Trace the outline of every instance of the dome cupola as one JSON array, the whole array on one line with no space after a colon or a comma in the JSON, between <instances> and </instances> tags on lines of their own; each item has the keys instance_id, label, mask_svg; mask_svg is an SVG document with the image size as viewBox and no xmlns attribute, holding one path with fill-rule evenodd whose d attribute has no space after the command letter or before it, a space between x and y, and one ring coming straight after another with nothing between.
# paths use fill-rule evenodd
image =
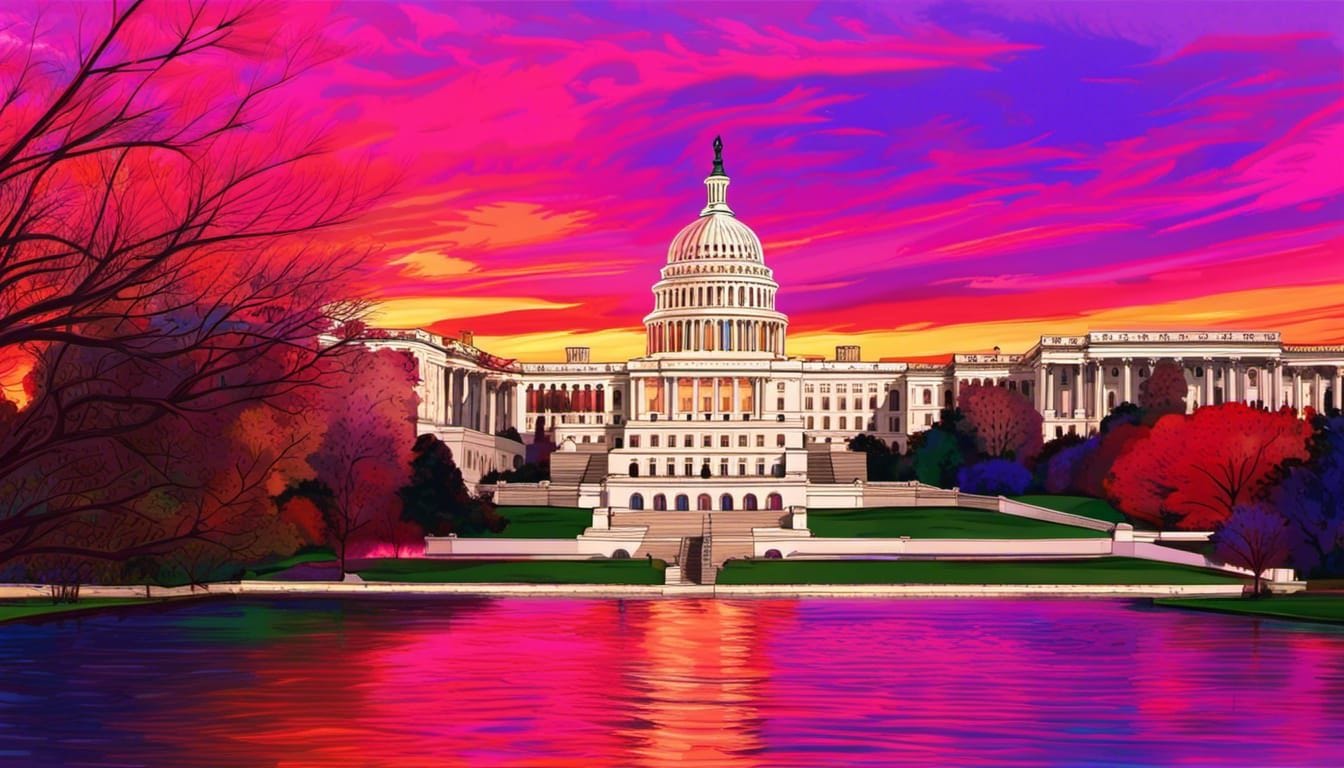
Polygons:
<instances>
[{"instance_id":1,"label":"dome cupola","mask_svg":"<svg viewBox=\"0 0 1344 768\"><path fill-rule=\"evenodd\" d=\"M711 174L704 180L708 199L698 218L681 229L671 241L660 281L654 285L655 309L646 319L648 355L728 355L750 357L783 357L787 318L773 307L778 286L765 263L760 239L729 207L726 196L730 180L724 169L721 138L716 137L713 145L715 153Z\"/></svg>"}]
</instances>

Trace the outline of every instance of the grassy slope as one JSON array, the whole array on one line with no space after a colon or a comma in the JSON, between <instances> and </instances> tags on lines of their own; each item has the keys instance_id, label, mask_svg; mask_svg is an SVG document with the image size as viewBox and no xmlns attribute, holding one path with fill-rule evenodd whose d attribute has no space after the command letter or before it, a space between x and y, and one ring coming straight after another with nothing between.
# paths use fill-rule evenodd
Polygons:
<instances>
[{"instance_id":1,"label":"grassy slope","mask_svg":"<svg viewBox=\"0 0 1344 768\"><path fill-rule=\"evenodd\" d=\"M568 539L577 537L592 524L592 510L587 508L509 506L497 507L499 513L510 520L509 524L502 532L482 534L486 537L515 538L551 538Z\"/></svg>"},{"instance_id":2,"label":"grassy slope","mask_svg":"<svg viewBox=\"0 0 1344 768\"><path fill-rule=\"evenodd\" d=\"M1264 597L1257 599L1227 598L1168 598L1153 600L1156 605L1280 619L1291 619L1344 624L1344 595L1304 594Z\"/></svg>"},{"instance_id":3,"label":"grassy slope","mask_svg":"<svg viewBox=\"0 0 1344 768\"><path fill-rule=\"evenodd\" d=\"M393 581L439 583L526 583L549 584L663 584L665 563L656 559L651 566L646 559L625 560L545 561L484 561L478 560L384 559L359 571L360 577L368 581Z\"/></svg>"},{"instance_id":4,"label":"grassy slope","mask_svg":"<svg viewBox=\"0 0 1344 768\"><path fill-rule=\"evenodd\" d=\"M27 599L0 602L0 622L67 613L88 611L120 605L143 604L161 601L155 600L120 598L91 598L83 599L76 603L65 603L53 604L47 598Z\"/></svg>"},{"instance_id":5,"label":"grassy slope","mask_svg":"<svg viewBox=\"0 0 1344 768\"><path fill-rule=\"evenodd\" d=\"M1041 495L1014 496L1014 500L1046 508L1113 523L1121 523L1128 522L1127 517L1105 500L1082 496L1056 495Z\"/></svg>"},{"instance_id":6,"label":"grassy slope","mask_svg":"<svg viewBox=\"0 0 1344 768\"><path fill-rule=\"evenodd\" d=\"M1240 578L1201 569L1129 558L1101 558L1084 560L1049 561L936 561L896 560L734 560L726 564L718 578L720 584L1129 584L1220 584L1241 583Z\"/></svg>"},{"instance_id":7,"label":"grassy slope","mask_svg":"<svg viewBox=\"0 0 1344 768\"><path fill-rule=\"evenodd\" d=\"M914 538L999 539L1107 538L1107 532L1034 520L990 511L951 507L881 507L849 510L816 510L809 513L808 527L817 537L879 537L892 538L907 536Z\"/></svg>"}]
</instances>

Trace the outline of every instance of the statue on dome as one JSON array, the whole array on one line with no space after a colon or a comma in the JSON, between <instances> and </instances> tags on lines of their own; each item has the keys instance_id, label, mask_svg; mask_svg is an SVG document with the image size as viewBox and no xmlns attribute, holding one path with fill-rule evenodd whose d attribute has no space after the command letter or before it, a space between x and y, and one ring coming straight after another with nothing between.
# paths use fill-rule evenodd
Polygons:
<instances>
[{"instance_id":1,"label":"statue on dome","mask_svg":"<svg viewBox=\"0 0 1344 768\"><path fill-rule=\"evenodd\" d=\"M712 146L715 152L713 168L711 176L726 176L723 165L722 154L723 143L720 136L716 136Z\"/></svg>"}]
</instances>

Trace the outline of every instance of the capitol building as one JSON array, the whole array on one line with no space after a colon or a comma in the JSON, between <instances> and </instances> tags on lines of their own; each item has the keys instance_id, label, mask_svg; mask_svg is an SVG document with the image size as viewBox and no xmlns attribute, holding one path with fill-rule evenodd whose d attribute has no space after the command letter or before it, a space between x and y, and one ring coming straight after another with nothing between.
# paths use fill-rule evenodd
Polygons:
<instances>
[{"instance_id":1,"label":"capitol building","mask_svg":"<svg viewBox=\"0 0 1344 768\"><path fill-rule=\"evenodd\" d=\"M645 318L646 354L624 362L593 362L588 347L568 347L565 363L519 363L501 360L476 347L469 332L453 340L421 330L389 333L364 343L410 351L419 364L419 432L437 434L450 446L469 484L492 469L508 469L522 464L528 447L495 434L511 426L530 444L539 423L553 446L549 503L627 510L769 510L846 505L865 480L864 456L846 451L846 440L862 433L876 436L898 450L937 421L940 409L955 404L960 387L979 383L1006 387L1031 400L1043 417L1044 438L1095 432L1113 406L1136 399L1140 385L1158 361L1173 361L1186 371L1188 408L1231 401L1322 410L1341 401L1344 348L1286 345L1277 332L1186 331L1182 332L1096 331L1081 335L1046 335L1024 352L955 354L947 364L865 361L858 346L838 346L833 360L805 359L787 354L788 317L775 306L779 289L759 238L731 209L720 143L716 138L714 167L705 181L707 200L695 218L672 238Z\"/></svg>"}]
</instances>

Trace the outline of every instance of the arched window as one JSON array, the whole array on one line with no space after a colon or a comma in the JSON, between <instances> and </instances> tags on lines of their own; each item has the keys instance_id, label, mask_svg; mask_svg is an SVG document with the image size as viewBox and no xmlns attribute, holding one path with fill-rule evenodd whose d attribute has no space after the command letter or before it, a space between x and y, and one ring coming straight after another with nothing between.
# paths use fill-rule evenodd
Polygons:
<instances>
[{"instance_id":1,"label":"arched window","mask_svg":"<svg viewBox=\"0 0 1344 768\"><path fill-rule=\"evenodd\" d=\"M653 498L653 509L656 511L666 511L667 507L666 499L665 495L660 493L655 495Z\"/></svg>"},{"instance_id":2,"label":"arched window","mask_svg":"<svg viewBox=\"0 0 1344 768\"><path fill-rule=\"evenodd\" d=\"M1108 410L1113 410L1116 406L1116 395L1114 391L1110 391L1112 392L1108 392L1107 401L1107 406Z\"/></svg>"},{"instance_id":3,"label":"arched window","mask_svg":"<svg viewBox=\"0 0 1344 768\"><path fill-rule=\"evenodd\" d=\"M769 510L778 510L782 509L782 496L778 493L770 493L767 497L766 508Z\"/></svg>"},{"instance_id":4,"label":"arched window","mask_svg":"<svg viewBox=\"0 0 1344 768\"><path fill-rule=\"evenodd\" d=\"M720 509L727 511L733 510L733 497L729 494L724 493L720 499Z\"/></svg>"},{"instance_id":5,"label":"arched window","mask_svg":"<svg viewBox=\"0 0 1344 768\"><path fill-rule=\"evenodd\" d=\"M1198 378L1202 378L1204 375L1204 371L1202 366L1197 366L1195 370L1195 376Z\"/></svg>"},{"instance_id":6,"label":"arched window","mask_svg":"<svg viewBox=\"0 0 1344 768\"><path fill-rule=\"evenodd\" d=\"M629 508L633 510L644 510L644 500L641 494L635 493L630 497Z\"/></svg>"},{"instance_id":7,"label":"arched window","mask_svg":"<svg viewBox=\"0 0 1344 768\"><path fill-rule=\"evenodd\" d=\"M752 511L757 510L758 506L757 497L753 494L748 493L744 496L743 505L744 510Z\"/></svg>"},{"instance_id":8,"label":"arched window","mask_svg":"<svg viewBox=\"0 0 1344 768\"><path fill-rule=\"evenodd\" d=\"M639 466L637 461L631 461L628 468L628 473L630 477L639 477Z\"/></svg>"},{"instance_id":9,"label":"arched window","mask_svg":"<svg viewBox=\"0 0 1344 768\"><path fill-rule=\"evenodd\" d=\"M687 495L683 494L680 494L675 497L675 509L678 511L689 511L689 499Z\"/></svg>"},{"instance_id":10,"label":"arched window","mask_svg":"<svg viewBox=\"0 0 1344 768\"><path fill-rule=\"evenodd\" d=\"M930 388L924 388L922 395L922 401L924 405L932 405L932 392Z\"/></svg>"},{"instance_id":11,"label":"arched window","mask_svg":"<svg viewBox=\"0 0 1344 768\"><path fill-rule=\"evenodd\" d=\"M700 494L697 499L697 510L704 511L709 511L712 507L712 498L707 494Z\"/></svg>"}]
</instances>

